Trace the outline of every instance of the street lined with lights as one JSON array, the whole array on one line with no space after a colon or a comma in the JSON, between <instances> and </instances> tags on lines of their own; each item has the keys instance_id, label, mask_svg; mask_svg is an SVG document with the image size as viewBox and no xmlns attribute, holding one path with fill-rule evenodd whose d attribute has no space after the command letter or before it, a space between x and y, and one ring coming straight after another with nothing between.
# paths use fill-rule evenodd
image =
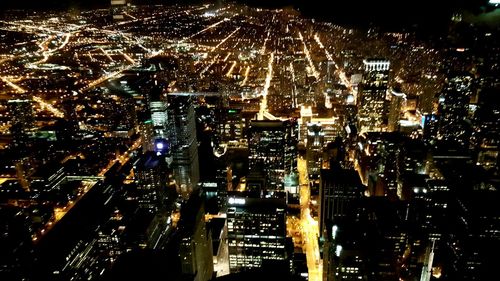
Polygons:
<instances>
[{"instance_id":1,"label":"street lined with lights","mask_svg":"<svg viewBox=\"0 0 500 281\"><path fill-rule=\"evenodd\" d=\"M267 101L268 92L271 85L271 83L273 76L274 53L270 53L269 59L267 67L267 72L264 85L261 94L261 100L259 114L259 120L264 120L264 115L267 111L268 106Z\"/></svg>"},{"instance_id":2,"label":"street lined with lights","mask_svg":"<svg viewBox=\"0 0 500 281\"><path fill-rule=\"evenodd\" d=\"M305 249L309 274L308 278L312 281L319 281L323 280L322 271L322 263L320 258L319 245L318 241L319 237L319 231L318 222L312 218L310 208L310 189L307 171L307 164L305 159L301 157L298 157L297 162L297 167L299 174L300 200L301 212L301 217L300 221L302 226L302 233L305 244Z\"/></svg>"},{"instance_id":3,"label":"street lined with lights","mask_svg":"<svg viewBox=\"0 0 500 281\"><path fill-rule=\"evenodd\" d=\"M315 65L312 59L308 48L303 36L301 32L299 30L299 39L302 41L303 45L303 51L309 64L310 69L313 76L318 80L320 76L320 74L317 70Z\"/></svg>"}]
</instances>

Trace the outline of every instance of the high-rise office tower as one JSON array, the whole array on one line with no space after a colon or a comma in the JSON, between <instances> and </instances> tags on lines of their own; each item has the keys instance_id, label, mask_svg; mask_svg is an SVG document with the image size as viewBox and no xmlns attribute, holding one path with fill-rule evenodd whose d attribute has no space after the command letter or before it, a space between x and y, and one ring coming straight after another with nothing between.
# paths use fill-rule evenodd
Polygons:
<instances>
[{"instance_id":1,"label":"high-rise office tower","mask_svg":"<svg viewBox=\"0 0 500 281\"><path fill-rule=\"evenodd\" d=\"M477 154L477 164L479 164L483 167L488 169L493 168L498 168L500 163L499 159L500 155L500 103L497 96L498 92L492 88L482 90L479 96L478 107L475 113L473 122L474 126L474 132L471 141L472 141L471 146L475 147Z\"/></svg>"},{"instance_id":2,"label":"high-rise office tower","mask_svg":"<svg viewBox=\"0 0 500 281\"><path fill-rule=\"evenodd\" d=\"M171 153L173 157L172 167L174 171L174 175L176 182L180 188L183 196L187 196L197 185L200 177L199 172L198 145L196 130L195 110L190 98L178 96L169 97L168 116L168 132L171 149Z\"/></svg>"},{"instance_id":3,"label":"high-rise office tower","mask_svg":"<svg viewBox=\"0 0 500 281\"><path fill-rule=\"evenodd\" d=\"M365 176L364 180L368 182L368 188L371 196L387 196L392 200L396 200L398 196L401 196L401 188L398 184L402 169L402 163L404 158L403 139L399 133L377 133L373 132L364 134L360 139L360 147L363 147L361 154L368 156L370 154L370 160L361 164L369 167Z\"/></svg>"},{"instance_id":4,"label":"high-rise office tower","mask_svg":"<svg viewBox=\"0 0 500 281\"><path fill-rule=\"evenodd\" d=\"M399 280L403 268L400 263L408 245L408 236L404 219L405 209L403 204L391 204L387 198L379 197L370 197L359 200L353 204L349 204L348 215L344 223L335 224L325 230L323 257L323 266L324 280L330 281L341 280Z\"/></svg>"},{"instance_id":5,"label":"high-rise office tower","mask_svg":"<svg viewBox=\"0 0 500 281\"><path fill-rule=\"evenodd\" d=\"M424 116L422 121L423 131L423 139L425 143L430 144L434 144L436 140L438 134L439 126L439 118L440 117L435 114L429 114Z\"/></svg>"},{"instance_id":6,"label":"high-rise office tower","mask_svg":"<svg viewBox=\"0 0 500 281\"><path fill-rule=\"evenodd\" d=\"M4 280L27 280L32 278L32 274L29 273L33 266L33 245L31 242L31 234L32 234L30 214L25 210L20 207L10 205L6 205L0 208L0 219L2 222L0 229L2 236L0 236L0 242L2 246L2 253L0 256L0 277Z\"/></svg>"},{"instance_id":7,"label":"high-rise office tower","mask_svg":"<svg viewBox=\"0 0 500 281\"><path fill-rule=\"evenodd\" d=\"M435 108L435 97L439 90L437 79L437 76L429 75L423 75L421 78L422 91L418 96L418 108L421 113L425 115L436 113Z\"/></svg>"},{"instance_id":8,"label":"high-rise office tower","mask_svg":"<svg viewBox=\"0 0 500 281\"><path fill-rule=\"evenodd\" d=\"M364 231L360 231L354 227L350 228L350 224L344 225L334 225L325 230L323 238L324 242L323 247L323 280L328 281L341 280L364 281L368 280L368 275L369 269L367 256L363 250L363 236L367 233Z\"/></svg>"},{"instance_id":9,"label":"high-rise office tower","mask_svg":"<svg viewBox=\"0 0 500 281\"><path fill-rule=\"evenodd\" d=\"M264 265L275 262L277 263L285 261L288 257L285 245L286 241L286 198L262 198L248 194L240 193L229 194L227 215L228 223L228 234L229 256L230 269L231 273L261 268Z\"/></svg>"},{"instance_id":10,"label":"high-rise office tower","mask_svg":"<svg viewBox=\"0 0 500 281\"><path fill-rule=\"evenodd\" d=\"M213 271L213 253L211 233L207 229L205 221L205 211L203 199L199 192L194 192L190 197L186 204L181 207L181 217L178 226L181 241L180 242L179 255L181 263L181 268L182 274L187 278L184 280L203 281L207 281L212 279Z\"/></svg>"},{"instance_id":11,"label":"high-rise office tower","mask_svg":"<svg viewBox=\"0 0 500 281\"><path fill-rule=\"evenodd\" d=\"M363 81L360 86L359 92L358 105L359 111L358 120L360 131L382 131L384 123L384 107L386 95L388 88L390 61L383 59L367 59L363 61L364 65L364 70Z\"/></svg>"},{"instance_id":12,"label":"high-rise office tower","mask_svg":"<svg viewBox=\"0 0 500 281\"><path fill-rule=\"evenodd\" d=\"M438 138L442 140L455 143L461 146L466 146L468 143L470 135L470 127L467 122L468 116L468 109L470 100L472 93L472 85L473 77L468 73L452 73L446 81L445 86L439 99L439 108L440 122Z\"/></svg>"},{"instance_id":13,"label":"high-rise office tower","mask_svg":"<svg viewBox=\"0 0 500 281\"><path fill-rule=\"evenodd\" d=\"M391 97L389 113L388 120L388 131L397 131L399 128L399 120L400 120L403 108L406 101L406 94L402 93L399 89L392 89L390 92L390 97Z\"/></svg>"},{"instance_id":14,"label":"high-rise office tower","mask_svg":"<svg viewBox=\"0 0 500 281\"><path fill-rule=\"evenodd\" d=\"M307 164L308 174L311 176L319 176L322 166L323 158L324 136L321 125L317 124L308 124L307 128L308 130L307 136L306 153Z\"/></svg>"},{"instance_id":15,"label":"high-rise office tower","mask_svg":"<svg viewBox=\"0 0 500 281\"><path fill-rule=\"evenodd\" d=\"M124 10L127 4L127 0L111 0L111 13L114 21L121 21L125 19Z\"/></svg>"},{"instance_id":16,"label":"high-rise office tower","mask_svg":"<svg viewBox=\"0 0 500 281\"><path fill-rule=\"evenodd\" d=\"M494 258L500 248L500 224L498 218L500 215L498 204L499 197L497 192L487 191L476 191L473 193L469 193L452 201L452 205L455 209L453 216L448 222L448 229L451 229L449 236L442 239L449 251L449 256L447 262L443 271L450 280L486 280L496 273L498 263L498 259Z\"/></svg>"},{"instance_id":17,"label":"high-rise office tower","mask_svg":"<svg viewBox=\"0 0 500 281\"><path fill-rule=\"evenodd\" d=\"M241 108L222 108L220 113L220 121L218 125L219 131L220 136L222 141L237 141L243 138L243 127L244 129L242 110Z\"/></svg>"},{"instance_id":18,"label":"high-rise office tower","mask_svg":"<svg viewBox=\"0 0 500 281\"><path fill-rule=\"evenodd\" d=\"M32 107L31 100L25 99L17 99L15 100L9 100L8 105L10 109L12 119L11 120L11 126L10 130L13 138L13 146L21 149L25 148L28 144L29 140L30 129L33 127L34 123L33 109Z\"/></svg>"},{"instance_id":19,"label":"high-rise office tower","mask_svg":"<svg viewBox=\"0 0 500 281\"><path fill-rule=\"evenodd\" d=\"M401 190L398 183L400 178L401 172L401 160L404 154L402 150L402 144L396 140L393 140L389 137L383 144L379 146L379 151L381 157L379 163L379 168L381 172L378 177L379 178L379 182L383 184L384 188L384 195L390 197L388 198L395 199L397 195L397 197L401 197Z\"/></svg>"},{"instance_id":20,"label":"high-rise office tower","mask_svg":"<svg viewBox=\"0 0 500 281\"><path fill-rule=\"evenodd\" d=\"M77 102L73 99L69 99L63 102L63 107L65 114L66 126L66 130L68 135L70 139L74 139L76 136L79 130L79 124L78 117L76 109Z\"/></svg>"},{"instance_id":21,"label":"high-rise office tower","mask_svg":"<svg viewBox=\"0 0 500 281\"><path fill-rule=\"evenodd\" d=\"M170 156L172 143L176 133L173 127L173 119L168 112L168 104L166 99L162 95L161 89L157 87L153 87L149 93L145 97L148 110L145 116L140 116L141 123L140 121L139 127L142 138L143 148L144 151L154 151L163 155L169 154Z\"/></svg>"},{"instance_id":22,"label":"high-rise office tower","mask_svg":"<svg viewBox=\"0 0 500 281\"><path fill-rule=\"evenodd\" d=\"M154 130L155 139L166 139L169 137L167 132L168 122L168 117L167 106L166 101L162 100L159 94L153 92L150 97L149 108L151 115L151 119Z\"/></svg>"},{"instance_id":23,"label":"high-rise office tower","mask_svg":"<svg viewBox=\"0 0 500 281\"><path fill-rule=\"evenodd\" d=\"M356 127L357 121L357 107L353 104L347 104L344 109L343 120L344 120L343 125L344 130L346 134L348 137L352 137L357 135L357 125Z\"/></svg>"},{"instance_id":24,"label":"high-rise office tower","mask_svg":"<svg viewBox=\"0 0 500 281\"><path fill-rule=\"evenodd\" d=\"M289 174L296 169L296 145L297 139L295 122L291 121L252 121L249 133L249 169L263 169L267 178L267 185L269 190L283 190L284 185L283 183L285 175Z\"/></svg>"},{"instance_id":25,"label":"high-rise office tower","mask_svg":"<svg viewBox=\"0 0 500 281\"><path fill-rule=\"evenodd\" d=\"M151 119L147 119L145 120L141 120L139 123L139 134L141 135L142 145L142 149L144 153L148 151L154 151L155 149L155 134L152 120Z\"/></svg>"},{"instance_id":26,"label":"high-rise office tower","mask_svg":"<svg viewBox=\"0 0 500 281\"><path fill-rule=\"evenodd\" d=\"M157 155L152 152L148 152L140 157L134 164L134 170L138 193L139 207L153 211L161 209L164 206L167 199L167 180L168 172L167 172L163 157Z\"/></svg>"},{"instance_id":27,"label":"high-rise office tower","mask_svg":"<svg viewBox=\"0 0 500 281\"><path fill-rule=\"evenodd\" d=\"M134 130L137 128L138 122L138 117L135 105L135 100L130 97L126 97L122 99L120 104L122 108L121 109L118 113L122 113L122 126L129 130Z\"/></svg>"},{"instance_id":28,"label":"high-rise office tower","mask_svg":"<svg viewBox=\"0 0 500 281\"><path fill-rule=\"evenodd\" d=\"M364 191L364 187L361 182L359 175L355 170L346 170L332 163L330 169L321 169L320 186L320 210L319 214L320 222L320 235L323 235L326 228L339 223L346 218L349 206L353 201L362 197Z\"/></svg>"}]
</instances>

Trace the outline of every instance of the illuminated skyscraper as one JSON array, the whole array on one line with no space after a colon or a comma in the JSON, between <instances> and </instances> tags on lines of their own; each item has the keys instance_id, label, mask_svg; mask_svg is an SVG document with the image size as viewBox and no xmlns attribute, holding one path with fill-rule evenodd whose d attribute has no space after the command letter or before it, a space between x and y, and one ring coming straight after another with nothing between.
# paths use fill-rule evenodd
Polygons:
<instances>
[{"instance_id":1,"label":"illuminated skyscraper","mask_svg":"<svg viewBox=\"0 0 500 281\"><path fill-rule=\"evenodd\" d=\"M19 99L15 100L9 100L8 105L10 109L12 119L11 120L11 126L10 130L13 138L13 146L19 148L24 148L28 145L29 139L30 129L34 126L34 121L33 110L31 100L25 99Z\"/></svg>"},{"instance_id":2,"label":"illuminated skyscraper","mask_svg":"<svg viewBox=\"0 0 500 281\"><path fill-rule=\"evenodd\" d=\"M225 108L221 110L219 126L219 132L223 141L229 141L240 140L243 136L243 127L244 129L242 109L240 108L229 108L227 109Z\"/></svg>"},{"instance_id":3,"label":"illuminated skyscraper","mask_svg":"<svg viewBox=\"0 0 500 281\"><path fill-rule=\"evenodd\" d=\"M321 169L320 188L320 211L319 215L320 219L320 235L324 234L326 228L339 223L346 217L349 208L353 201L362 197L364 189L359 176L355 170L346 170L338 167L330 167L330 169Z\"/></svg>"},{"instance_id":4,"label":"illuminated skyscraper","mask_svg":"<svg viewBox=\"0 0 500 281\"><path fill-rule=\"evenodd\" d=\"M450 75L447 80L445 86L439 99L439 109L440 121L438 139L455 143L464 146L468 144L470 133L470 127L467 121L468 117L469 104L472 93L472 76L468 73L460 73Z\"/></svg>"},{"instance_id":5,"label":"illuminated skyscraper","mask_svg":"<svg viewBox=\"0 0 500 281\"><path fill-rule=\"evenodd\" d=\"M249 170L259 169L263 169L267 178L268 189L275 190L283 190L284 184L284 179L285 175L289 174L296 169L296 139L295 126L294 122L288 121L252 121L249 136Z\"/></svg>"},{"instance_id":6,"label":"illuminated skyscraper","mask_svg":"<svg viewBox=\"0 0 500 281\"><path fill-rule=\"evenodd\" d=\"M155 135L153 125L153 123L151 119L147 119L145 120L141 120L141 122L139 122L139 132L141 136L142 140L142 146L143 152L152 151L156 150L155 149L154 144L155 146L154 138L155 140Z\"/></svg>"},{"instance_id":7,"label":"illuminated skyscraper","mask_svg":"<svg viewBox=\"0 0 500 281\"><path fill-rule=\"evenodd\" d=\"M439 117L435 114L428 114L423 117L423 125L422 123L423 129L423 139L425 143L430 144L434 144L436 139L439 127Z\"/></svg>"},{"instance_id":8,"label":"illuminated skyscraper","mask_svg":"<svg viewBox=\"0 0 500 281\"><path fill-rule=\"evenodd\" d=\"M474 120L474 133L471 139L473 144L478 152L477 163L486 168L491 168L498 167L500 163L499 159L500 155L500 103L497 97L498 92L491 88L483 90L482 91L479 98L478 107L475 113Z\"/></svg>"},{"instance_id":9,"label":"illuminated skyscraper","mask_svg":"<svg viewBox=\"0 0 500 281\"><path fill-rule=\"evenodd\" d=\"M384 122L384 107L386 95L388 88L390 61L383 59L368 59L363 61L364 65L364 70L363 81L360 86L358 102L359 111L358 120L360 131L382 131Z\"/></svg>"},{"instance_id":10,"label":"illuminated skyscraper","mask_svg":"<svg viewBox=\"0 0 500 281\"><path fill-rule=\"evenodd\" d=\"M168 112L168 133L173 159L172 167L174 171L174 175L176 182L180 188L183 195L186 196L197 186L200 177L199 172L198 145L196 131L195 112L193 104L189 98L171 96L169 101Z\"/></svg>"},{"instance_id":11,"label":"illuminated skyscraper","mask_svg":"<svg viewBox=\"0 0 500 281\"><path fill-rule=\"evenodd\" d=\"M168 116L166 103L160 99L156 99L151 101L149 106L151 114L151 120L153 125L155 138L160 139L167 139L167 118Z\"/></svg>"},{"instance_id":12,"label":"illuminated skyscraper","mask_svg":"<svg viewBox=\"0 0 500 281\"><path fill-rule=\"evenodd\" d=\"M198 144L196 134L195 111L190 98L175 96L169 96L168 101L161 96L161 91L154 89L149 96L149 108L151 116L151 120L146 120L147 123L142 124L142 130L143 137L151 136L150 127L152 126L153 132L151 140L145 140L146 144L156 152L162 154L168 154L170 162L171 160L175 179L181 193L186 196L192 191L197 184L199 180Z\"/></svg>"},{"instance_id":13,"label":"illuminated skyscraper","mask_svg":"<svg viewBox=\"0 0 500 281\"><path fill-rule=\"evenodd\" d=\"M134 165L134 170L139 198L139 206L142 208L154 211L162 208L166 200L167 192L166 186L167 176L166 166L164 164L164 160L161 156L156 156L152 151L142 156Z\"/></svg>"},{"instance_id":14,"label":"illuminated skyscraper","mask_svg":"<svg viewBox=\"0 0 500 281\"><path fill-rule=\"evenodd\" d=\"M78 133L79 129L78 114L77 116L76 108L77 102L73 99L69 99L65 101L64 100L63 105L65 116L66 124L65 124L67 128L65 128L68 134L70 139L74 139Z\"/></svg>"},{"instance_id":15,"label":"illuminated skyscraper","mask_svg":"<svg viewBox=\"0 0 500 281\"><path fill-rule=\"evenodd\" d=\"M319 176L320 170L322 167L323 156L324 136L325 138L321 125L317 124L308 124L307 129L308 129L307 140L307 148L306 153L308 174L311 176Z\"/></svg>"},{"instance_id":16,"label":"illuminated skyscraper","mask_svg":"<svg viewBox=\"0 0 500 281\"><path fill-rule=\"evenodd\" d=\"M212 280L213 270L213 253L211 233L207 229L205 221L205 211L203 199L200 194L195 192L181 209L181 218L178 225L179 232L181 241L180 242L179 255L181 263L181 270L183 275L188 278L182 280L205 281Z\"/></svg>"},{"instance_id":17,"label":"illuminated skyscraper","mask_svg":"<svg viewBox=\"0 0 500 281\"><path fill-rule=\"evenodd\" d=\"M404 104L406 101L406 95L400 91L395 89L392 89L390 93L391 100L390 105L388 121L388 131L397 131L399 126L399 122L403 108Z\"/></svg>"},{"instance_id":18,"label":"illuminated skyscraper","mask_svg":"<svg viewBox=\"0 0 500 281\"><path fill-rule=\"evenodd\" d=\"M166 100L162 95L161 89L155 86L146 97L149 113L142 117L142 121L140 125L141 135L143 138L143 149L147 151L155 151L161 154L170 154L172 141L175 137L175 131L172 124L173 120L168 113L168 104Z\"/></svg>"},{"instance_id":19,"label":"illuminated skyscraper","mask_svg":"<svg viewBox=\"0 0 500 281\"><path fill-rule=\"evenodd\" d=\"M447 228L453 230L448 237L441 240L447 244L450 255L446 267L443 271L449 276L449 280L486 280L497 271L498 262L495 256L500 248L500 225L498 217L500 217L500 211L498 207L498 202L499 198L498 193L488 191L476 192L459 197L451 202L456 210L453 215L447 222Z\"/></svg>"},{"instance_id":20,"label":"illuminated skyscraper","mask_svg":"<svg viewBox=\"0 0 500 281\"><path fill-rule=\"evenodd\" d=\"M287 253L285 245L286 241L286 203L285 198L260 198L247 194L235 193L229 195L227 216L228 222L228 236L230 269L231 273L255 269L259 269L267 262L281 262L287 260Z\"/></svg>"}]
</instances>

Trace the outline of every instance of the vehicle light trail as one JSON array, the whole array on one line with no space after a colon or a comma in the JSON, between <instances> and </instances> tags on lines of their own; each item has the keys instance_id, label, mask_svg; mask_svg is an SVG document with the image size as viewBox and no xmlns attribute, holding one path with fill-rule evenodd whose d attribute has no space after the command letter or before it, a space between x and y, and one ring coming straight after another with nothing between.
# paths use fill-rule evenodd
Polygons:
<instances>
[{"instance_id":1,"label":"vehicle light trail","mask_svg":"<svg viewBox=\"0 0 500 281\"><path fill-rule=\"evenodd\" d=\"M42 52L48 51L49 50L48 45L53 39L55 39L56 36L52 35L50 36L46 39L40 43L38 45Z\"/></svg>"},{"instance_id":2,"label":"vehicle light trail","mask_svg":"<svg viewBox=\"0 0 500 281\"><path fill-rule=\"evenodd\" d=\"M124 70L130 69L130 67L127 67L122 69L106 75L101 77L94 81L90 83L85 87L80 90L81 91L85 91L89 90L106 81L113 78L117 77L122 74Z\"/></svg>"},{"instance_id":3,"label":"vehicle light trail","mask_svg":"<svg viewBox=\"0 0 500 281\"><path fill-rule=\"evenodd\" d=\"M268 71L266 76L264 88L262 92L263 97L264 96L267 96L269 87L270 87L271 82L273 74L273 67L274 57L274 53L271 53L268 63Z\"/></svg>"},{"instance_id":4,"label":"vehicle light trail","mask_svg":"<svg viewBox=\"0 0 500 281\"><path fill-rule=\"evenodd\" d=\"M344 71L340 70L339 69L338 74L340 79L343 84L351 91L353 91L352 89L352 85L349 80L348 80Z\"/></svg>"},{"instance_id":5,"label":"vehicle light trail","mask_svg":"<svg viewBox=\"0 0 500 281\"><path fill-rule=\"evenodd\" d=\"M123 14L133 19L134 20L138 20L135 16L128 14L130 13L124 12Z\"/></svg>"}]
</instances>

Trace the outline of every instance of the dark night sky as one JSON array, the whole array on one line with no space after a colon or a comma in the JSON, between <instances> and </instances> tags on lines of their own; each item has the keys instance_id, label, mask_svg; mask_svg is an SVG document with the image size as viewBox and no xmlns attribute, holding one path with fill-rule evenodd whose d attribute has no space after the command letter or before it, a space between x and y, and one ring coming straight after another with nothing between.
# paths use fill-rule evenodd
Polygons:
<instances>
[{"instance_id":1,"label":"dark night sky","mask_svg":"<svg viewBox=\"0 0 500 281\"><path fill-rule=\"evenodd\" d=\"M396 28L417 23L428 28L434 28L449 20L451 12L462 7L471 10L476 10L489 1L487 0L374 0L237 0L236 2L265 7L294 6L307 16L318 17L344 24L366 24L370 22L392 28ZM58 8L79 7L83 8L96 7L105 7L109 5L110 0L0 0L0 9L11 8L23 8L27 7L38 8ZM134 3L176 3L217 2L217 0L208 1L198 0L135 0Z\"/></svg>"}]
</instances>

